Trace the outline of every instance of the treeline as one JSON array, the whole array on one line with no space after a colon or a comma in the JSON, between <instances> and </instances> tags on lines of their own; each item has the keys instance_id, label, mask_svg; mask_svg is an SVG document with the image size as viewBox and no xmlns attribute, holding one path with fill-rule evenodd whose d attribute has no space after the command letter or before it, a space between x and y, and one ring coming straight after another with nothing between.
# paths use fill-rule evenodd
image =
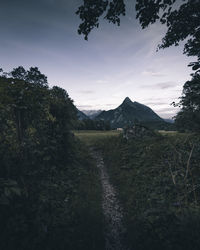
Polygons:
<instances>
[{"instance_id":1,"label":"treeline","mask_svg":"<svg viewBox=\"0 0 200 250\"><path fill-rule=\"evenodd\" d=\"M134 124L139 125L145 126L153 130L159 130L172 131L177 129L175 125L175 124L170 123L163 121L154 121L150 122L140 122L142 123L137 122Z\"/></svg>"},{"instance_id":2,"label":"treeline","mask_svg":"<svg viewBox=\"0 0 200 250\"><path fill-rule=\"evenodd\" d=\"M108 121L98 120L84 119L79 121L75 124L75 128L79 130L99 130L103 131L107 130L111 130L111 127L109 122Z\"/></svg>"},{"instance_id":3,"label":"treeline","mask_svg":"<svg viewBox=\"0 0 200 250\"><path fill-rule=\"evenodd\" d=\"M41 73L37 67L26 70L22 67L18 67L8 74L3 72L0 78L0 192L0 250L32 250L87 249L103 249L100 203L100 186L90 158L86 152L70 131L76 121L76 109L65 90L56 86L49 88L46 76Z\"/></svg>"}]
</instances>

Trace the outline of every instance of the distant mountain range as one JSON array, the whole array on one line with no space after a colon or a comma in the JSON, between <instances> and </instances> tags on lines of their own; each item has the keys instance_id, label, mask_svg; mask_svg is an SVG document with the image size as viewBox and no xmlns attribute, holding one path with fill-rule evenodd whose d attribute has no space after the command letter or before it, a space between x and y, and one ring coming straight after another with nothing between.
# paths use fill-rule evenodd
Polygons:
<instances>
[{"instance_id":1,"label":"distant mountain range","mask_svg":"<svg viewBox=\"0 0 200 250\"><path fill-rule=\"evenodd\" d=\"M174 126L168 121L166 121L157 115L152 109L147 106L144 105L137 102L132 102L129 97L126 97L120 106L119 106L115 109L110 110L106 111L96 110L87 110L79 111L78 115L80 120L87 119L104 120L102 121L110 122L111 127L114 128L123 128L124 126L131 125L135 123L139 123L145 125L154 129L167 129L172 126Z\"/></svg>"},{"instance_id":2,"label":"distant mountain range","mask_svg":"<svg viewBox=\"0 0 200 250\"><path fill-rule=\"evenodd\" d=\"M163 119L167 122L173 124L175 121L172 119Z\"/></svg>"},{"instance_id":3,"label":"distant mountain range","mask_svg":"<svg viewBox=\"0 0 200 250\"><path fill-rule=\"evenodd\" d=\"M77 116L79 120L91 119L88 117L88 116L81 111L77 109Z\"/></svg>"},{"instance_id":4,"label":"distant mountain range","mask_svg":"<svg viewBox=\"0 0 200 250\"><path fill-rule=\"evenodd\" d=\"M93 119L97 116L103 111L101 110L82 110L82 111L85 115L91 119Z\"/></svg>"}]
</instances>

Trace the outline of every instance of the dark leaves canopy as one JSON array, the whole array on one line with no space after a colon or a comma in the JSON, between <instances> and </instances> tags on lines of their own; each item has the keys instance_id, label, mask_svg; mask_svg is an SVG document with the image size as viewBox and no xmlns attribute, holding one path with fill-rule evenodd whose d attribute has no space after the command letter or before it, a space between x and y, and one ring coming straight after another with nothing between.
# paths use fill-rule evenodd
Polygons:
<instances>
[{"instance_id":1,"label":"dark leaves canopy","mask_svg":"<svg viewBox=\"0 0 200 250\"><path fill-rule=\"evenodd\" d=\"M187 40L183 52L189 56L198 56L198 61L188 66L193 66L193 70L199 69L200 65L200 0L137 0L133 1L136 11L136 17L139 21L142 27L145 28L158 21L162 24L167 26L167 31L158 48L166 48L172 45L178 46L181 41ZM120 17L126 14L126 6L124 0L94 0L84 0L82 6L81 5L76 13L82 21L79 27L78 32L79 34L83 34L87 41L88 36L92 29L99 26L99 21L101 17L115 24L120 25Z\"/></svg>"}]
</instances>

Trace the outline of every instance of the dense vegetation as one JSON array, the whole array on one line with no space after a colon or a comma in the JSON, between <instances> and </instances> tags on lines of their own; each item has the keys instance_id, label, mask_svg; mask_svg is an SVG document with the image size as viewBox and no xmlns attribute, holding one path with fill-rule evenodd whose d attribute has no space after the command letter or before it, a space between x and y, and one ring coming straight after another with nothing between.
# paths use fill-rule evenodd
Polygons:
<instances>
[{"instance_id":1,"label":"dense vegetation","mask_svg":"<svg viewBox=\"0 0 200 250\"><path fill-rule=\"evenodd\" d=\"M80 130L98 130L102 131L107 130L111 130L111 127L109 121L97 120L88 119L85 119L77 121L75 125L75 129Z\"/></svg>"},{"instance_id":2,"label":"dense vegetation","mask_svg":"<svg viewBox=\"0 0 200 250\"><path fill-rule=\"evenodd\" d=\"M0 217L1 223L0 248L4 250L30 250L99 249L104 249L103 224L101 205L101 189L95 164L84 146L74 135L71 131L78 123L76 109L66 91L56 86L49 88L46 76L41 73L37 68L31 68L27 71L19 66L9 74L2 72L0 79L0 190ZM118 131L96 132L87 131L82 134L79 132L74 133L89 146L96 144L98 149L102 150L111 179L117 190L125 212L125 223L127 227L127 239L130 249L163 249L170 250L199 249L200 211L200 185L199 181L200 175L199 167L200 157L200 135L182 134L174 134L174 136L165 136L154 133L147 137L124 140ZM180 103L182 109L176 118L177 124L182 128L199 132L199 76L197 72L191 81L187 82L184 87L185 91ZM102 121L102 130L106 129Z\"/></svg>"},{"instance_id":3,"label":"dense vegetation","mask_svg":"<svg viewBox=\"0 0 200 250\"><path fill-rule=\"evenodd\" d=\"M183 93L180 99L180 102L177 104L174 103L175 106L180 106L181 108L180 113L179 111L177 115L175 120L177 129L181 131L187 131L200 132L200 73L197 73L192 76L192 80L186 82L183 87Z\"/></svg>"},{"instance_id":4,"label":"dense vegetation","mask_svg":"<svg viewBox=\"0 0 200 250\"><path fill-rule=\"evenodd\" d=\"M74 136L70 131L75 127L81 129L109 129L108 125L98 122L85 121L78 123L76 119L76 109L66 91L56 86L49 88L46 76L42 74L37 68L31 68L27 71L22 67L18 67L8 74L0 70L0 221L0 249L7 250L27 250L104 249L103 229L100 194L101 189L94 163L85 148ZM147 138L126 141L121 137L113 137L97 143L98 147L102 150L107 167L113 183L117 189L125 212L125 221L127 228L127 241L131 249L176 250L200 249L199 233L200 229L200 197L199 169L200 155L200 136L183 134L172 137L157 135ZM190 56L197 56L197 62L193 62L189 65L197 72L192 76L192 80L185 83L182 96L179 103L181 110L176 117L176 124L178 129L196 132L200 132L200 78L199 74L200 64L200 21L200 1L181 1L180 7L176 8L177 0L136 0L136 7L137 16L143 28L157 21L167 26L167 32L159 48L165 48L187 39L183 52ZM105 12L105 18L110 22L120 24L120 15L125 15L125 0L97 1L84 1L77 12L83 22L79 28L79 33L84 35L86 40L90 31L99 25L99 19ZM88 140L89 146L92 141Z\"/></svg>"},{"instance_id":5,"label":"dense vegetation","mask_svg":"<svg viewBox=\"0 0 200 250\"><path fill-rule=\"evenodd\" d=\"M0 203L0 249L5 250L32 250L87 249L103 249L104 242L102 234L102 217L100 207L100 187L95 168L93 163L87 152L70 131L76 119L76 110L66 91L58 87L49 88L46 77L36 68L30 68L27 72L24 68L20 67L13 70L10 74L2 73L0 80Z\"/></svg>"},{"instance_id":6,"label":"dense vegetation","mask_svg":"<svg viewBox=\"0 0 200 250\"><path fill-rule=\"evenodd\" d=\"M200 228L200 205L199 207L200 197L199 181L200 175L199 167L200 157L200 137L191 135L174 133L172 136L163 136L159 135L147 138L139 139L126 140L121 137L112 137L97 145L103 152L106 165L112 181L118 192L120 199L125 211L125 223L128 229L127 236L127 241L131 249L152 249L181 250L196 249L200 248L199 232Z\"/></svg>"}]
</instances>

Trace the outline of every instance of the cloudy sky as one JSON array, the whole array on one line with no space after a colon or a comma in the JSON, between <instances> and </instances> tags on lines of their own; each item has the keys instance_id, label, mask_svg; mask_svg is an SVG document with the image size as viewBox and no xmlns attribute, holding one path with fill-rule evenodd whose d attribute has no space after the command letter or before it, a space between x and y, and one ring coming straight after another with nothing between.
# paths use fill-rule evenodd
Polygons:
<instances>
[{"instance_id":1,"label":"cloudy sky","mask_svg":"<svg viewBox=\"0 0 200 250\"><path fill-rule=\"evenodd\" d=\"M18 66L22 65L27 69L32 66L37 66L48 78L50 86L57 85L67 90L76 105L81 109L109 109L118 107L126 96L135 101L148 105L162 117L167 118L173 117L177 110L170 105L171 101L176 101L181 94L182 88L185 81L190 79L191 69L186 66L192 59L182 54L183 46L174 47L156 52L156 48L166 30L163 26L156 24L143 31L135 17L134 4L129 4L127 16L123 17L120 28L102 21L99 29L93 31L89 36L89 41L85 41L77 32L80 20L74 13L83 0L1 0L0 17L1 36L0 43L0 66L7 72Z\"/></svg>"}]
</instances>

